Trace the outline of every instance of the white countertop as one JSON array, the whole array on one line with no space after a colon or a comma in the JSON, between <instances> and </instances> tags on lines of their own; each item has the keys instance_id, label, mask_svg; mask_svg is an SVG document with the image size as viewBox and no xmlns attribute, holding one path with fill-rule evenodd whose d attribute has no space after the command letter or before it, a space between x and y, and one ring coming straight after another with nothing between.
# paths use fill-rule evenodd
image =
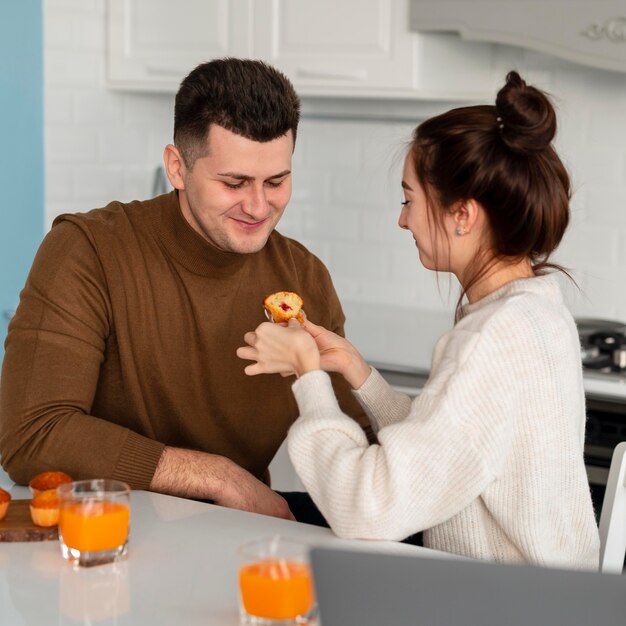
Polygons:
<instances>
[{"instance_id":1,"label":"white countertop","mask_svg":"<svg viewBox=\"0 0 626 626\"><path fill-rule=\"evenodd\" d=\"M626 379L623 375L617 376L608 376L592 371L584 370L584 386L587 396L611 401L623 403L626 398Z\"/></svg>"},{"instance_id":2,"label":"white countertop","mask_svg":"<svg viewBox=\"0 0 626 626\"><path fill-rule=\"evenodd\" d=\"M397 389L413 396L419 392L431 365L432 352L438 339L453 327L454 322L452 312L417 310L405 307L346 301L343 305L347 316L346 335L360 351L368 362L392 371L407 372L413 371L418 373L416 382L411 381L405 376L405 381L400 384L394 381L390 381ZM584 370L584 388L587 395L595 398L621 402L626 401L626 374L619 376L610 376L590 370Z\"/></svg>"},{"instance_id":3,"label":"white countertop","mask_svg":"<svg viewBox=\"0 0 626 626\"><path fill-rule=\"evenodd\" d=\"M74 569L62 559L57 541L0 544L0 624L7 626L98 624L168 626L172 624L214 626L236 626L239 622L237 603L237 547L248 540L277 534L319 545L450 558L450 555L400 543L340 540L328 529L229 509L194 501L146 492L136 491L131 494L131 533L128 558L125 562L86 569ZM30 497L26 488L13 486L10 490L15 499Z\"/></svg>"}]
</instances>

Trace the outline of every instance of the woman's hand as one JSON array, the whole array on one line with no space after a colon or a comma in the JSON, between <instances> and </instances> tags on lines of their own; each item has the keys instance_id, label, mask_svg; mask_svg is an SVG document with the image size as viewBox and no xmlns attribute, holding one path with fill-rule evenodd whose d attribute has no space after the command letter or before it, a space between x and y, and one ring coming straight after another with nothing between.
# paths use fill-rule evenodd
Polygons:
<instances>
[{"instance_id":1,"label":"woman's hand","mask_svg":"<svg viewBox=\"0 0 626 626\"><path fill-rule=\"evenodd\" d=\"M260 324L255 331L247 333L244 337L247 346L238 348L236 354L240 358L257 362L245 367L245 373L250 376L265 373L279 373L284 376L294 374L298 376L313 370L320 369L320 355L314 339L309 333L305 331L297 320L291 319L287 325L276 324L268 322Z\"/></svg>"},{"instance_id":2,"label":"woman's hand","mask_svg":"<svg viewBox=\"0 0 626 626\"><path fill-rule=\"evenodd\" d=\"M320 368L328 372L337 372L343 375L354 389L358 389L365 381L371 372L371 368L367 364L356 348L346 339L320 326L314 324L307 320L305 323L304 328L314 339L320 354Z\"/></svg>"}]
</instances>

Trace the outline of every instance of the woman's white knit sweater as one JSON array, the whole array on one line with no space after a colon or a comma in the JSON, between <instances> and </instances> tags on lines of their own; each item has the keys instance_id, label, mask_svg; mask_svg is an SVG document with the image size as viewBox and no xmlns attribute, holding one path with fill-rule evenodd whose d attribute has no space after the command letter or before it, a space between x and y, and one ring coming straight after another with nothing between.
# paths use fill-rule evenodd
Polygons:
<instances>
[{"instance_id":1,"label":"woman's white knit sweater","mask_svg":"<svg viewBox=\"0 0 626 626\"><path fill-rule=\"evenodd\" d=\"M565 306L556 279L550 275L513 281L477 302L464 307L462 319L435 344L430 376L421 393L414 400L392 389L375 369L356 394L378 434L379 444L369 445L359 425L340 411L327 374L318 370L303 375L293 386L301 415L288 433L289 455L304 485L336 533L342 537L399 540L423 529L427 547L481 559L564 567L597 569L599 556L599 539L583 459L585 408L579 340L574 321Z\"/></svg>"}]
</instances>

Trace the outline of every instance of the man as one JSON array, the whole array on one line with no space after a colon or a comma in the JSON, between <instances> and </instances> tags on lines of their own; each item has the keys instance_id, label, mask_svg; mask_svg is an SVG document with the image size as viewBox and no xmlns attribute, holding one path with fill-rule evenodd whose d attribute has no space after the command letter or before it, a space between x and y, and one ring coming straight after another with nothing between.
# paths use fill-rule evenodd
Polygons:
<instances>
[{"instance_id":1,"label":"man","mask_svg":"<svg viewBox=\"0 0 626 626\"><path fill-rule=\"evenodd\" d=\"M165 170L176 191L144 202L116 203L86 213L59 215L37 253L7 337L0 390L0 451L3 467L16 482L24 483L41 470L64 470L75 478L107 477L125 480L134 488L214 501L220 505L292 519L286 500L269 488L267 468L297 413L288 378L247 378L236 352L244 334L264 319L262 299L271 292L285 290L301 293L308 318L342 334L345 319L326 267L301 245L274 230L291 196L291 159L299 120L299 100L290 82L276 70L256 60L221 59L198 66L182 83L175 102L174 143L164 149ZM365 424L366 420L344 381L334 381L345 410Z\"/></svg>"}]
</instances>

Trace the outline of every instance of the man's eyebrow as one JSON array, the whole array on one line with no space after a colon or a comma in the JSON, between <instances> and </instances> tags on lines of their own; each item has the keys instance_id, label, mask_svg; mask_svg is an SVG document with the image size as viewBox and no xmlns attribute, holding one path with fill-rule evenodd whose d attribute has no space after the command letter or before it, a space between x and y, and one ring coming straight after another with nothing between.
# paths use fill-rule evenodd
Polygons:
<instances>
[{"instance_id":1,"label":"man's eyebrow","mask_svg":"<svg viewBox=\"0 0 626 626\"><path fill-rule=\"evenodd\" d=\"M233 172L218 172L219 177L220 176L227 177L240 180L251 180L254 178L250 176Z\"/></svg>"},{"instance_id":2,"label":"man's eyebrow","mask_svg":"<svg viewBox=\"0 0 626 626\"><path fill-rule=\"evenodd\" d=\"M411 187L410 187L406 181L402 180L401 184L402 188L412 191L413 191Z\"/></svg>"},{"instance_id":3,"label":"man's eyebrow","mask_svg":"<svg viewBox=\"0 0 626 626\"><path fill-rule=\"evenodd\" d=\"M231 178L238 180L247 181L252 180L255 178L248 175L242 174L235 172L218 172L218 175ZM271 180L284 177L290 174L292 172L289 170L285 170L281 172L271 176L265 180Z\"/></svg>"},{"instance_id":4,"label":"man's eyebrow","mask_svg":"<svg viewBox=\"0 0 626 626\"><path fill-rule=\"evenodd\" d=\"M277 174L271 176L267 179L265 180L271 180L284 177L292 173L291 172L290 170L285 170Z\"/></svg>"}]
</instances>

